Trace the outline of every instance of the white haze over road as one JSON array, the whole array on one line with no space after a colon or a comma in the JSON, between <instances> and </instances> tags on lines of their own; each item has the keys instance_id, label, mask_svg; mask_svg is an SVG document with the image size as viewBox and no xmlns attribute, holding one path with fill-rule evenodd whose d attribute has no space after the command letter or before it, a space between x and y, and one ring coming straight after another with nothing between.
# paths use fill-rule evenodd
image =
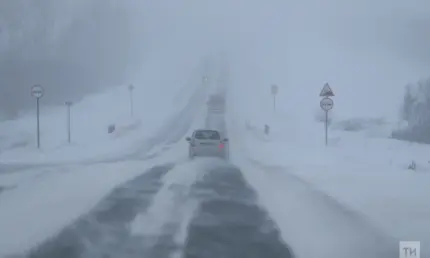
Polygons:
<instances>
[{"instance_id":1,"label":"white haze over road","mask_svg":"<svg viewBox=\"0 0 430 258\"><path fill-rule=\"evenodd\" d=\"M390 119L397 119L405 84L430 75L430 29L430 1L418 1L382 0L378 1L360 0L310 0L294 1L272 0L259 1L253 0L208 0L158 1L124 0L121 5L132 22L131 30L142 43L142 50L135 53L141 64L140 69L128 69L128 78L136 87L136 97L146 95L139 100L146 106L135 105L146 111L136 110L136 116L141 116L142 120L153 124L162 123L160 112L168 118L169 104L174 103L172 109L179 108L173 96L181 91L187 91L187 84L199 85L201 72L195 69L201 59L208 56L227 60L230 79L228 98L233 105L228 107L229 126L238 131L232 142L240 140L245 119L250 119L259 128L265 123L272 123L275 132L278 123L276 143L282 142L277 146L242 140L248 144L251 155L257 153L251 148L258 146L277 162L273 156L277 156L282 161L288 160L281 155L289 154L288 164L293 172L304 178L319 172L321 167L318 162L324 149L314 148L319 144L318 125L314 121L315 110L319 110L319 92L325 82L329 82L336 93L334 114L339 117L381 116ZM38 187L45 189L40 195L50 195L49 187L55 189L55 183L66 186L70 178L74 189L65 188L65 195L52 199L45 206L53 205L57 209L66 195L75 196L81 179L90 191L93 187L87 180L107 171L95 169L88 175L90 168L85 167L76 174L69 173L63 178L60 174L52 178L48 175L30 188L7 189L0 197L17 196L25 201L28 193L38 201ZM99 181L99 193L84 193L95 196L90 205L84 205L74 212L77 217L116 185L140 172L131 163L117 171L128 170L124 178L109 169L107 181ZM352 162L343 163L339 171L333 171L338 168L337 152L333 151L333 165L317 175L327 180L327 175L331 175L330 182L339 187L337 179L352 167ZM272 106L269 86L274 83L279 85L278 108L279 112L270 120ZM34 229L31 241L42 238L39 234L51 234L69 222L58 217L58 224L48 233L43 227ZM165 160L186 159L186 141L181 141L170 158ZM364 155L355 164L357 177L362 178L361 170L371 174L373 166L360 164L369 157ZM266 197L283 190L280 180L280 186L272 188L270 182L259 189L267 193ZM20 211L20 206L4 209L3 217L21 220L14 211ZM348 147L352 157L358 156L352 149L364 141L360 139L355 141L340 141ZM346 188L345 202L357 196L362 185L357 186L356 192ZM81 0L73 8L74 15L86 10L86 4ZM103 128L112 120L107 115L105 120L92 119L94 123ZM33 217L28 223L34 225L45 215L39 214L39 218ZM71 23L68 18L64 18L60 31ZM94 111L95 100L85 108ZM384 168L390 157L377 164ZM287 213L281 213L278 218L290 219ZM155 104L147 109L148 97ZM98 107L103 113L113 115L106 109ZM146 138L149 134L139 132L139 137ZM99 119L97 110L84 115L92 114ZM118 117L127 112L126 107L124 112L114 113ZM367 144L360 153L368 153ZM382 207L386 199L382 199L378 207ZM9 200L6 204L15 205L14 200ZM43 200L33 204L44 206ZM11 242L18 243L19 237L15 237ZM375 186L375 196L381 195ZM239 151L233 155L246 155ZM73 109L78 111L80 102ZM124 107L127 99L122 97ZM304 168L295 172L293 168ZM387 185L380 180L381 187ZM388 151L381 147L381 153ZM376 212L378 208L368 209ZM189 79L191 73L195 78Z\"/></svg>"},{"instance_id":2,"label":"white haze over road","mask_svg":"<svg viewBox=\"0 0 430 258\"><path fill-rule=\"evenodd\" d=\"M142 2L144 26L150 40L152 52L162 55L166 48L172 48L190 57L197 55L206 50L223 51L236 62L231 63L235 72L236 86L241 87L242 94L252 103L256 101L262 102L261 93L266 94L271 83L277 83L281 88L280 101L286 101L287 95L298 110L314 109L319 104L317 95L324 82L330 82L337 95L335 112L346 116L363 115L379 115L393 117L397 116L405 84L427 76L430 65L430 29L430 3L426 1L407 1L391 0L371 1L333 0L321 1L315 0L293 1L270 0L266 1L229 1L172 1Z\"/></svg>"},{"instance_id":3,"label":"white haze over road","mask_svg":"<svg viewBox=\"0 0 430 258\"><path fill-rule=\"evenodd\" d=\"M262 1L194 0L172 1L163 0L153 1L126 0L119 2L111 0L69 0L61 1L45 0L37 5L21 0L2 3L0 26L5 35L0 41L0 53L21 52L25 56L55 57L53 61L76 65L73 70L80 67L91 74L91 84L109 78L110 71L115 71L112 84L138 82L134 75L140 75L144 67L153 62L168 63L172 60L195 60L210 52L224 51L230 57L235 59L236 70L242 71L239 78L248 88L257 91L271 83L277 83L290 94L299 92L310 99L326 80L330 82L338 94L336 105L343 108L336 111L348 114L367 113L360 105L359 95L368 98L366 111L371 109L373 113L392 114L397 107L404 83L415 81L425 75L430 65L429 34L430 4L424 0L407 1L393 0L370 1L334 0L321 1L317 0L290 1L272 0ZM84 88L93 87L71 76L69 80L78 85L74 88L54 86L61 83L61 76L35 74L25 80L9 84L30 84L35 80L51 85L45 100L65 97L66 93L82 92ZM182 73L187 65L165 69L166 76ZM19 43L37 41L40 36L43 43L29 44L19 51ZM379 100L382 94L393 103L380 105ZM24 94L25 89L21 89L16 98ZM18 90L4 89L11 94ZM68 76L76 74L69 70ZM18 103L26 103L23 98ZM306 107L310 105L300 100Z\"/></svg>"}]
</instances>

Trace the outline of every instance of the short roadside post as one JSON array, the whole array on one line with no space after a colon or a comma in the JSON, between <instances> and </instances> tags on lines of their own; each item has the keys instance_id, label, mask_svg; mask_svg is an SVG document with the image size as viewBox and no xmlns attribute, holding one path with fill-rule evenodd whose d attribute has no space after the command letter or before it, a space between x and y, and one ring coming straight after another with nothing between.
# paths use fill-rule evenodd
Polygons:
<instances>
[{"instance_id":1,"label":"short roadside post","mask_svg":"<svg viewBox=\"0 0 430 258\"><path fill-rule=\"evenodd\" d=\"M331 98L329 98L334 96L334 94L331 88L328 83L326 83L320 93L320 97L323 97L320 102L320 106L325 113L325 144L327 147L328 143L328 112L332 109L334 105L334 101Z\"/></svg>"},{"instance_id":2,"label":"short roadside post","mask_svg":"<svg viewBox=\"0 0 430 258\"><path fill-rule=\"evenodd\" d=\"M130 96L130 116L133 117L134 113L133 98L133 92L135 88L134 85L130 84L128 88Z\"/></svg>"},{"instance_id":3,"label":"short roadside post","mask_svg":"<svg viewBox=\"0 0 430 258\"><path fill-rule=\"evenodd\" d=\"M67 107L67 132L68 142L70 145L71 141L71 106L74 104L70 101L66 101L65 104Z\"/></svg>"},{"instance_id":4,"label":"short roadside post","mask_svg":"<svg viewBox=\"0 0 430 258\"><path fill-rule=\"evenodd\" d=\"M31 87L31 95L35 98L36 98L37 119L37 148L40 148L40 100L43 96L44 94L44 90L42 86L40 85L35 85Z\"/></svg>"},{"instance_id":5,"label":"short roadside post","mask_svg":"<svg viewBox=\"0 0 430 258\"><path fill-rule=\"evenodd\" d=\"M277 85L273 84L271 86L271 93L273 97L273 110L275 113L276 109L276 95L278 94L279 88Z\"/></svg>"}]
</instances>

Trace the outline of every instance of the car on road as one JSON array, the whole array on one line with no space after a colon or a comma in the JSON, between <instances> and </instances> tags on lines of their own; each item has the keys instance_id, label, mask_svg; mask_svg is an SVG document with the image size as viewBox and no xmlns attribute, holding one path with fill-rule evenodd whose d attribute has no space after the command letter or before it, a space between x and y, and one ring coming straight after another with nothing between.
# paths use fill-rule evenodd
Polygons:
<instances>
[{"instance_id":1,"label":"car on road","mask_svg":"<svg viewBox=\"0 0 430 258\"><path fill-rule=\"evenodd\" d=\"M229 154L228 151L228 138L222 138L220 131L215 130L211 129L199 129L194 131L191 137L187 137L186 139L189 143L189 147L188 152L189 158L192 159L197 156L210 156L217 157L225 159L228 159Z\"/></svg>"},{"instance_id":2,"label":"car on road","mask_svg":"<svg viewBox=\"0 0 430 258\"><path fill-rule=\"evenodd\" d=\"M224 96L216 94L215 95L211 95L208 100L207 103L208 106L224 106L225 104L225 100Z\"/></svg>"},{"instance_id":3,"label":"car on road","mask_svg":"<svg viewBox=\"0 0 430 258\"><path fill-rule=\"evenodd\" d=\"M207 102L207 104L209 112L214 113L224 113L225 105L225 101L224 96L215 94L210 96Z\"/></svg>"}]
</instances>

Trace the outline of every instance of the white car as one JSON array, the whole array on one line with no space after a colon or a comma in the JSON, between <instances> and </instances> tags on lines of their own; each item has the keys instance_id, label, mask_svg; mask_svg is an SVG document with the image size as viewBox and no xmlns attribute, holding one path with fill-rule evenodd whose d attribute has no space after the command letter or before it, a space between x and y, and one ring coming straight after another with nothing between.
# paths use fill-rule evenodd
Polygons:
<instances>
[{"instance_id":1,"label":"white car","mask_svg":"<svg viewBox=\"0 0 430 258\"><path fill-rule=\"evenodd\" d=\"M194 131L191 137L187 137L186 139L189 143L189 148L188 152L189 154L189 158L191 159L197 156L208 156L219 157L224 159L228 159L229 154L228 153L228 138L221 138L221 134L218 130L204 129L200 129Z\"/></svg>"}]
</instances>

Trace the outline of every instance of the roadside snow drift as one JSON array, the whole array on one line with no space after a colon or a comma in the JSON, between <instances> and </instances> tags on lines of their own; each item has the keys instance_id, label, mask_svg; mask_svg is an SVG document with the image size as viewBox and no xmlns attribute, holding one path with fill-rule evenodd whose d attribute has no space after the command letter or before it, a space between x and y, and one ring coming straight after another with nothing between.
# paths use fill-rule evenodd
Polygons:
<instances>
[{"instance_id":1,"label":"roadside snow drift","mask_svg":"<svg viewBox=\"0 0 430 258\"><path fill-rule=\"evenodd\" d=\"M41 126L41 150L37 149L36 142L36 113L29 113L15 120L0 123L0 143L1 151L0 162L7 163L43 163L79 161L103 157L124 152L141 144L141 140L146 139L156 133L159 128L179 110L183 109L191 101L191 97L199 94L204 97L204 88L201 81L202 71L196 69L186 76L181 75L176 83L170 85L171 80L157 79L161 72L154 73L145 80L141 79L142 84L136 85L132 95L133 107L133 117L131 111L130 93L128 89L128 85L115 87L102 93L91 95L74 104L71 109L71 144L68 143L67 116L67 107L42 107L40 120ZM153 83L169 83L167 92L163 87L154 87ZM114 133L108 133L108 128L111 124L116 127Z\"/></svg>"}]
</instances>

